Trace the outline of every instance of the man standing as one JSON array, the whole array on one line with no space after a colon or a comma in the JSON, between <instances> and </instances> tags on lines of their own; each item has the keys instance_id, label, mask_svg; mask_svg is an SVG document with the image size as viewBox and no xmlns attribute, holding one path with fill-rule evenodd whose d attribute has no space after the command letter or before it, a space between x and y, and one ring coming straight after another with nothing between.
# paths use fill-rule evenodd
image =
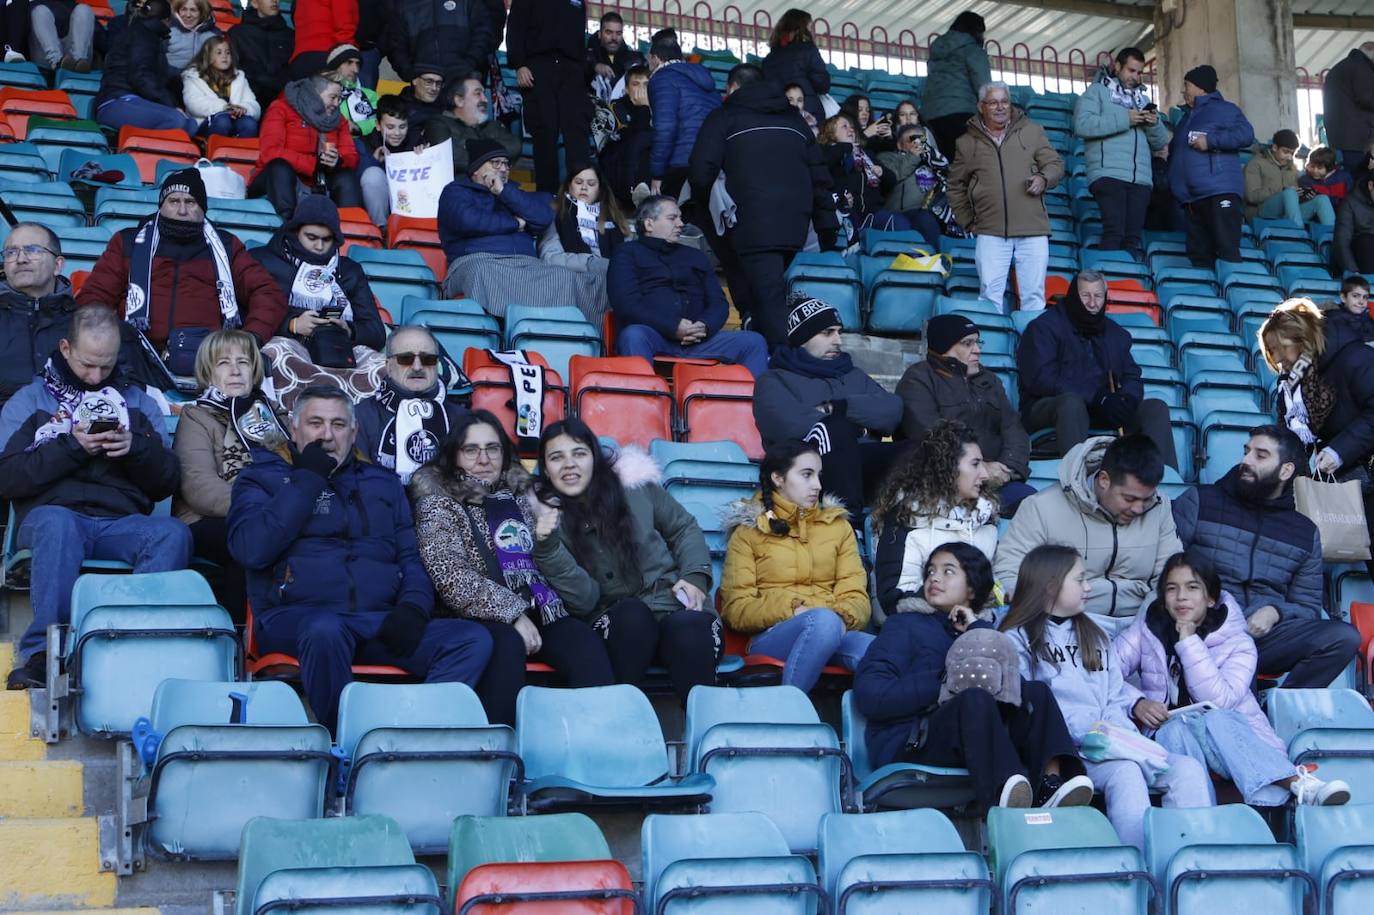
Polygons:
<instances>
[{"instance_id":1,"label":"man standing","mask_svg":"<svg viewBox=\"0 0 1374 915\"><path fill-rule=\"evenodd\" d=\"M280 95L288 79L288 65L294 49L295 33L279 11L279 0L249 0L240 22L229 29L228 36L238 59L240 69L244 72L255 97L264 110Z\"/></svg>"},{"instance_id":2,"label":"man standing","mask_svg":"<svg viewBox=\"0 0 1374 915\"><path fill-rule=\"evenodd\" d=\"M305 693L318 721L333 730L336 724L339 694L351 679L353 662L398 666L429 682L477 682L491 653L491 637L474 621L455 619L430 620L434 592L418 552L407 494L394 473L358 458L354 451L356 424L352 403L342 389L331 385L307 388L296 401L291 418L291 447L281 453L254 448L252 463L238 475L227 520L229 551L246 570L260 647L265 651L289 653L299 658Z\"/></svg>"},{"instance_id":3,"label":"man standing","mask_svg":"<svg viewBox=\"0 0 1374 915\"><path fill-rule=\"evenodd\" d=\"M648 60L651 73L648 89L653 131L650 154L651 191L678 199L688 176L688 165L697 135L706 117L722 104L709 71L700 65L685 61L676 37L663 36L655 39L651 46Z\"/></svg>"},{"instance_id":4,"label":"man standing","mask_svg":"<svg viewBox=\"0 0 1374 915\"><path fill-rule=\"evenodd\" d=\"M563 0L512 0L506 31L508 65L517 71L517 83L524 96L524 119L534 144L534 172L537 191L556 193L559 183L557 148L560 133L563 139L565 163L569 171L589 158L591 107L583 72L586 59L586 12L582 3Z\"/></svg>"},{"instance_id":5,"label":"man standing","mask_svg":"<svg viewBox=\"0 0 1374 915\"><path fill-rule=\"evenodd\" d=\"M1307 466L1305 448L1294 432L1275 424L1252 428L1240 463L1215 484L1202 485L1186 490L1172 506L1183 547L1198 550L1211 560L1225 590L1238 600L1259 653L1259 673L1288 675L1281 685L1288 688L1324 688L1330 685L1355 655L1361 641L1358 630L1344 622L1327 618L1323 611L1323 566L1320 533L1310 519L1295 510L1292 485L1299 468Z\"/></svg>"},{"instance_id":6,"label":"man standing","mask_svg":"<svg viewBox=\"0 0 1374 915\"><path fill-rule=\"evenodd\" d=\"M17 524L15 547L32 550L31 581L33 620L19 641L17 652L25 661L8 676L8 689L39 688L45 684L47 626L69 623L71 589L87 559L119 560L130 563L136 573L185 569L192 553L192 537L185 523L169 517L148 517L156 503L175 494L181 476L160 409L141 388L126 383L117 370L121 339L119 318L108 308L90 305L73 313L70 328L37 377L9 399L0 415L0 498L14 503Z\"/></svg>"},{"instance_id":7,"label":"man standing","mask_svg":"<svg viewBox=\"0 0 1374 915\"><path fill-rule=\"evenodd\" d=\"M467 141L480 139L500 143L512 161L520 158L522 142L507 128L495 121L487 119L489 107L486 93L480 80L474 75L451 80L444 89L443 96L446 113L430 119L425 126L424 143L433 146L450 139L455 172L456 176L466 172L468 162Z\"/></svg>"},{"instance_id":8,"label":"man standing","mask_svg":"<svg viewBox=\"0 0 1374 915\"><path fill-rule=\"evenodd\" d=\"M486 0L444 0L444 2L410 2L393 4L389 12L387 27L382 37L382 45L401 80L413 78L415 61L424 60L440 68L442 76L451 81L485 69L489 47L499 43L498 29L492 21Z\"/></svg>"},{"instance_id":9,"label":"man standing","mask_svg":"<svg viewBox=\"0 0 1374 915\"><path fill-rule=\"evenodd\" d=\"M1141 238L1153 186L1152 153L1168 145L1168 131L1140 78L1145 65L1144 52L1129 46L1118 53L1113 64L1103 67L1074 106L1073 132L1085 141L1084 159L1090 189L1100 208L1103 224L1099 250L1127 250L1140 261L1144 254Z\"/></svg>"},{"instance_id":10,"label":"man standing","mask_svg":"<svg viewBox=\"0 0 1374 915\"><path fill-rule=\"evenodd\" d=\"M624 22L620 14L614 11L607 11L601 17L599 30L587 40L587 57L585 71L587 87L596 97L610 102L614 89L630 67L647 65L644 56L636 50L627 47L624 38Z\"/></svg>"},{"instance_id":11,"label":"man standing","mask_svg":"<svg viewBox=\"0 0 1374 915\"><path fill-rule=\"evenodd\" d=\"M1050 144L1042 128L1018 109L1013 109L1007 84L993 81L979 90L979 113L969 120L969 130L956 140L956 154L948 177L948 200L961 227L978 235L975 256L979 276L980 298L1002 309L1008 271L1015 263L1022 311L1044 310L1044 289L1048 260L1050 225L1043 199L1044 192L1057 184L1064 174L1064 161Z\"/></svg>"},{"instance_id":12,"label":"man standing","mask_svg":"<svg viewBox=\"0 0 1374 915\"><path fill-rule=\"evenodd\" d=\"M1353 174L1367 168L1366 158L1371 144L1374 140L1374 40L1362 43L1328 71L1323 86L1324 120L1329 145L1340 151L1343 165Z\"/></svg>"},{"instance_id":13,"label":"man standing","mask_svg":"<svg viewBox=\"0 0 1374 915\"><path fill-rule=\"evenodd\" d=\"M1217 260L1239 262L1243 219L1242 196L1244 185L1238 153L1254 142L1254 129L1237 106L1225 100L1217 90L1218 75L1211 65L1201 65L1185 73L1183 89L1186 112L1175 128L1169 154L1170 189L1187 211L1187 254L1194 266L1213 269Z\"/></svg>"}]
</instances>

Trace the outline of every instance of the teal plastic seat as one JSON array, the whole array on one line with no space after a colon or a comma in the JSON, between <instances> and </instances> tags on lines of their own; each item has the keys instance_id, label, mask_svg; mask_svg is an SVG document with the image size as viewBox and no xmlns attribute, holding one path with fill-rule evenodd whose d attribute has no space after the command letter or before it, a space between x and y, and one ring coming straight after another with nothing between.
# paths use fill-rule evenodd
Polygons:
<instances>
[{"instance_id":1,"label":"teal plastic seat","mask_svg":"<svg viewBox=\"0 0 1374 915\"><path fill-rule=\"evenodd\" d=\"M437 914L441 907L437 886L430 869L415 864L414 856L398 823L380 815L310 820L289 820L258 816L248 821L242 829L233 915L253 915L265 911L343 911L368 915ZM308 900L349 900L348 908L308 905Z\"/></svg>"},{"instance_id":2,"label":"teal plastic seat","mask_svg":"<svg viewBox=\"0 0 1374 915\"><path fill-rule=\"evenodd\" d=\"M1334 807L1299 805L1295 811L1295 835L1299 861L1317 884L1320 905L1318 915L1364 915L1374 908L1374 877L1374 806L1352 804Z\"/></svg>"},{"instance_id":3,"label":"teal plastic seat","mask_svg":"<svg viewBox=\"0 0 1374 915\"><path fill-rule=\"evenodd\" d=\"M994 807L987 814L989 864L999 888L999 911L1005 915L1030 912L1057 915L1064 913L1134 913L1145 915L1155 886L1138 849L1122 844L1104 815L1093 808L1022 809Z\"/></svg>"},{"instance_id":4,"label":"teal plastic seat","mask_svg":"<svg viewBox=\"0 0 1374 915\"><path fill-rule=\"evenodd\" d=\"M1219 915L1254 912L1302 915L1304 892L1315 888L1313 880L1299 864L1296 848L1276 843L1267 825L1255 810L1242 804L1197 808L1150 808L1145 812L1144 831L1147 863L1162 892L1163 914L1203 912Z\"/></svg>"},{"instance_id":5,"label":"teal plastic seat","mask_svg":"<svg viewBox=\"0 0 1374 915\"><path fill-rule=\"evenodd\" d=\"M833 306L840 313L843 327L854 330L862 326L861 307L863 288L856 272L850 267L825 267L807 264L798 265L794 263L785 274L788 296L795 292L819 299Z\"/></svg>"},{"instance_id":6,"label":"teal plastic seat","mask_svg":"<svg viewBox=\"0 0 1374 915\"><path fill-rule=\"evenodd\" d=\"M861 242L863 253L872 256L883 254L893 256L903 253L909 253L917 249L931 251L932 247L922 234L913 230L888 231L869 228L861 232Z\"/></svg>"},{"instance_id":7,"label":"teal plastic seat","mask_svg":"<svg viewBox=\"0 0 1374 915\"><path fill-rule=\"evenodd\" d=\"M641 831L642 874L646 912L674 915L736 915L743 912L777 915L813 915L822 910L823 895L810 860L790 854L787 841L768 817L760 813L717 813L694 816L651 815L645 818Z\"/></svg>"},{"instance_id":8,"label":"teal plastic seat","mask_svg":"<svg viewBox=\"0 0 1374 915\"><path fill-rule=\"evenodd\" d=\"M517 747L525 768L525 781L519 791L524 804L537 812L572 804L699 806L710 801L715 785L713 778L698 773L676 778L670 773L668 750L657 716L644 692L633 686L623 684L577 689L557 689L526 686L517 697Z\"/></svg>"},{"instance_id":9,"label":"teal plastic seat","mask_svg":"<svg viewBox=\"0 0 1374 915\"><path fill-rule=\"evenodd\" d=\"M833 729L821 722L808 696L794 686L776 686L741 688L697 686L689 693L684 732L689 771L714 779L715 787L710 810L719 813L755 811L769 815L795 853L808 854L815 852L820 818L827 813L843 812L847 806L849 777L848 764Z\"/></svg>"},{"instance_id":10,"label":"teal plastic seat","mask_svg":"<svg viewBox=\"0 0 1374 915\"><path fill-rule=\"evenodd\" d=\"M500 816L508 812L511 783L521 768L511 728L489 725L480 701L470 687L460 683L392 684L353 682L345 687L339 701L338 747L348 761L340 779L346 815L386 814L400 823L417 855L442 854L448 846L451 823L459 815Z\"/></svg>"},{"instance_id":11,"label":"teal plastic seat","mask_svg":"<svg viewBox=\"0 0 1374 915\"><path fill-rule=\"evenodd\" d=\"M1200 440L1204 460L1198 471L1200 484L1215 483L1240 461L1245 443L1249 441L1249 429L1273 421L1272 416L1256 412L1240 412L1225 410L1209 410L1205 413L1199 413L1195 403L1193 417L1200 431Z\"/></svg>"},{"instance_id":12,"label":"teal plastic seat","mask_svg":"<svg viewBox=\"0 0 1374 915\"><path fill-rule=\"evenodd\" d=\"M8 186L3 191L5 201L18 221L34 221L50 226L67 226L76 227L86 225L85 208L67 183L57 182L29 183Z\"/></svg>"},{"instance_id":13,"label":"teal plastic seat","mask_svg":"<svg viewBox=\"0 0 1374 915\"><path fill-rule=\"evenodd\" d=\"M821 881L835 915L883 915L897 911L936 911L950 915L982 915L989 911L994 888L982 855L966 851L951 821L935 810L907 810L866 814L826 814L820 823L819 866Z\"/></svg>"},{"instance_id":14,"label":"teal plastic seat","mask_svg":"<svg viewBox=\"0 0 1374 915\"><path fill-rule=\"evenodd\" d=\"M0 144L0 183L4 183L6 194L13 187L51 181L52 176L47 163L39 149L33 143L14 143Z\"/></svg>"},{"instance_id":15,"label":"teal plastic seat","mask_svg":"<svg viewBox=\"0 0 1374 915\"><path fill-rule=\"evenodd\" d=\"M656 438L649 445L650 454L660 466L666 468L675 460L697 460L728 463L748 464L748 458L743 449L738 443L730 440L707 442L674 442Z\"/></svg>"},{"instance_id":16,"label":"teal plastic seat","mask_svg":"<svg viewBox=\"0 0 1374 915\"><path fill-rule=\"evenodd\" d=\"M486 864L504 863L605 860L612 857L608 844L597 824L583 813L558 813L532 817L492 817L458 816L451 826L446 882L451 891L462 884L469 871Z\"/></svg>"},{"instance_id":17,"label":"teal plastic seat","mask_svg":"<svg viewBox=\"0 0 1374 915\"><path fill-rule=\"evenodd\" d=\"M930 272L887 269L878 274L874 281L866 286L869 305L866 326L871 333L913 335L921 332L932 311L943 288L944 276L939 272Z\"/></svg>"},{"instance_id":18,"label":"teal plastic seat","mask_svg":"<svg viewBox=\"0 0 1374 915\"><path fill-rule=\"evenodd\" d=\"M869 759L866 740L867 721L855 704L852 691L847 691L842 698L842 735L850 760L860 806L865 810L900 809L929 807L960 812L975 800L973 785L967 769L929 766L904 762L892 763L874 770ZM1032 462L1031 485L1043 479L1047 485L1057 481L1057 461Z\"/></svg>"},{"instance_id":19,"label":"teal plastic seat","mask_svg":"<svg viewBox=\"0 0 1374 915\"><path fill-rule=\"evenodd\" d=\"M483 316L491 317L475 299L433 299L412 295L405 297L402 301L401 311L393 316L402 324L415 323L411 319L412 314L419 311L433 311L443 313ZM496 329L499 337L499 325Z\"/></svg>"},{"instance_id":20,"label":"teal plastic seat","mask_svg":"<svg viewBox=\"0 0 1374 915\"><path fill-rule=\"evenodd\" d=\"M184 860L235 859L244 825L254 817L271 815L291 819L322 818L332 760L330 735L323 726L308 724L301 701L289 685L279 682L203 682L164 679L153 696L151 731L161 737L146 778L148 822L145 835L146 849L155 856ZM243 724L231 724L236 696L243 697Z\"/></svg>"},{"instance_id":21,"label":"teal plastic seat","mask_svg":"<svg viewBox=\"0 0 1374 915\"><path fill-rule=\"evenodd\" d=\"M1295 764L1314 763L1319 766L1318 776L1324 780L1342 779L1350 786L1352 804L1374 803L1374 711L1356 689L1333 688L1323 689L1283 689L1271 691L1268 701L1268 714L1277 734L1287 745L1289 757Z\"/></svg>"},{"instance_id":22,"label":"teal plastic seat","mask_svg":"<svg viewBox=\"0 0 1374 915\"><path fill-rule=\"evenodd\" d=\"M569 377L570 357L577 355L596 357L604 356L604 344L601 331L584 319L573 320L525 318L513 324L507 315L505 349L535 351L544 357L549 367L565 378Z\"/></svg>"}]
</instances>

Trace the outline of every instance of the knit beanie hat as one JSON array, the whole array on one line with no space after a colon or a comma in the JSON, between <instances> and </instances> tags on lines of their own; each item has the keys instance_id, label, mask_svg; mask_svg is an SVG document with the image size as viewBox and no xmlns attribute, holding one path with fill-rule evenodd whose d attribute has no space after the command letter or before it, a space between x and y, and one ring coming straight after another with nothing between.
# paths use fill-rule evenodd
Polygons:
<instances>
[{"instance_id":1,"label":"knit beanie hat","mask_svg":"<svg viewBox=\"0 0 1374 915\"><path fill-rule=\"evenodd\" d=\"M306 225L318 225L328 227L334 235L337 243L342 241L342 233L337 205L328 196L321 194L310 194L300 199L290 219L283 227L291 233Z\"/></svg>"},{"instance_id":2,"label":"knit beanie hat","mask_svg":"<svg viewBox=\"0 0 1374 915\"><path fill-rule=\"evenodd\" d=\"M483 138L473 138L465 141L465 148L468 156L467 173L472 175L487 161L497 158L509 158L510 154L505 147L499 141Z\"/></svg>"},{"instance_id":3,"label":"knit beanie hat","mask_svg":"<svg viewBox=\"0 0 1374 915\"><path fill-rule=\"evenodd\" d=\"M1184 77L1185 81L1190 83L1207 93L1215 92L1218 84L1218 78L1216 70L1210 65L1203 64L1186 72Z\"/></svg>"},{"instance_id":4,"label":"knit beanie hat","mask_svg":"<svg viewBox=\"0 0 1374 915\"><path fill-rule=\"evenodd\" d=\"M174 193L185 193L191 195L196 201L203 211L208 210L207 193L202 177L197 168L192 167L173 172L167 175L162 184L159 194L158 203L160 208L168 196Z\"/></svg>"},{"instance_id":5,"label":"knit beanie hat","mask_svg":"<svg viewBox=\"0 0 1374 915\"><path fill-rule=\"evenodd\" d=\"M790 309L787 320L787 341L790 346L800 347L817 334L831 327L843 326L843 321L837 309L821 300L796 292L789 301Z\"/></svg>"},{"instance_id":6,"label":"knit beanie hat","mask_svg":"<svg viewBox=\"0 0 1374 915\"><path fill-rule=\"evenodd\" d=\"M329 71L335 70L345 62L349 60L355 60L361 63L362 57L360 50L354 45L346 43L337 46L330 51L325 69Z\"/></svg>"},{"instance_id":7,"label":"knit beanie hat","mask_svg":"<svg viewBox=\"0 0 1374 915\"><path fill-rule=\"evenodd\" d=\"M929 352L941 355L946 353L963 338L978 332L978 327L967 316L955 314L934 316L928 320L926 330L927 347Z\"/></svg>"}]
</instances>

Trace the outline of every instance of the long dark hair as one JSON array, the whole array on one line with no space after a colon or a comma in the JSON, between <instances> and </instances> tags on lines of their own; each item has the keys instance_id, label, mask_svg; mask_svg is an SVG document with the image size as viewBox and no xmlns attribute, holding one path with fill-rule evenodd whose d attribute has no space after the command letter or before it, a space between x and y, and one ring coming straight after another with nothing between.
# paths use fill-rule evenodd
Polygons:
<instances>
[{"instance_id":1,"label":"long dark hair","mask_svg":"<svg viewBox=\"0 0 1374 915\"><path fill-rule=\"evenodd\" d=\"M939 546L930 553L923 568L922 595L924 597L925 582L929 580L929 571L936 556L940 554L946 554L953 557L965 574L970 592L969 607L976 615L985 607L993 592L995 581L991 564L983 552L970 544L959 541L952 541Z\"/></svg>"},{"instance_id":2,"label":"long dark hair","mask_svg":"<svg viewBox=\"0 0 1374 915\"><path fill-rule=\"evenodd\" d=\"M759 474L761 498L765 511L770 513L774 512L773 499L777 489L772 479L773 474L785 477L800 456L809 453L820 455L817 447L809 442L797 440L783 440L772 445L766 452L760 464ZM774 516L769 519L769 527L772 533L781 536L788 535L791 526L784 519Z\"/></svg>"},{"instance_id":3,"label":"long dark hair","mask_svg":"<svg viewBox=\"0 0 1374 915\"><path fill-rule=\"evenodd\" d=\"M855 93L846 98L840 107L840 111L849 115L861 137L864 129L876 121L876 111L869 97L861 93ZM867 102L869 106L869 114L868 125L864 124L860 116L860 102Z\"/></svg>"},{"instance_id":4,"label":"long dark hair","mask_svg":"<svg viewBox=\"0 0 1374 915\"><path fill-rule=\"evenodd\" d=\"M793 41L810 43L814 43L813 36L811 31L812 17L808 12L794 7L786 11L779 20L774 29L769 41L770 49L775 50Z\"/></svg>"},{"instance_id":5,"label":"long dark hair","mask_svg":"<svg viewBox=\"0 0 1374 915\"><path fill-rule=\"evenodd\" d=\"M595 202L601 206L600 219L596 229L598 236L604 235L608 225L613 224L618 228L624 238L628 239L631 235L628 223L605 176L599 167L587 164L570 172L562 183L554 201L555 216L561 219L570 213L575 214L575 207L569 200L573 178L583 170L592 170L598 179L598 198Z\"/></svg>"},{"instance_id":6,"label":"long dark hair","mask_svg":"<svg viewBox=\"0 0 1374 915\"><path fill-rule=\"evenodd\" d=\"M1010 609L999 628L1005 632L1020 628L1024 630L1032 656L1056 663L1047 653L1045 635L1046 623L1066 579L1080 556L1074 548L1056 543L1034 547L1024 556L1018 572L1016 586ZM1102 671L1110 643L1103 632L1086 612L1072 618L1084 670Z\"/></svg>"},{"instance_id":7,"label":"long dark hair","mask_svg":"<svg viewBox=\"0 0 1374 915\"><path fill-rule=\"evenodd\" d=\"M1221 600L1221 582L1213 564L1205 555L1193 550L1186 550L1171 556L1166 562L1158 578L1155 599L1146 610L1146 626L1159 639L1165 650L1166 658L1175 655L1178 638L1177 628L1165 605L1169 574L1180 568L1189 569L1201 582L1207 594L1209 605L1206 613L1196 627L1196 635L1203 638L1219 629L1227 618L1228 608Z\"/></svg>"},{"instance_id":8,"label":"long dark hair","mask_svg":"<svg viewBox=\"0 0 1374 915\"><path fill-rule=\"evenodd\" d=\"M542 479L549 480L545 459L546 450L551 440L565 435L587 447L592 455L592 475L587 487L580 496L573 498L560 495L563 514L562 527L568 538L571 552L581 562L590 557L598 543L610 546L609 552L618 557L622 573L632 578L638 574L638 553L633 523L624 489L614 469L615 461L606 455L597 436L586 423L574 416L546 426L541 436L536 469Z\"/></svg>"},{"instance_id":9,"label":"long dark hair","mask_svg":"<svg viewBox=\"0 0 1374 915\"><path fill-rule=\"evenodd\" d=\"M512 465L514 457L514 447L498 418L487 410L480 409L461 414L453 423L452 427L440 444L436 455L430 462L442 475L445 480L456 480L467 476L458 463L458 452L465 443L469 431L476 425L487 425L495 431L502 448L501 471L503 476Z\"/></svg>"}]
</instances>

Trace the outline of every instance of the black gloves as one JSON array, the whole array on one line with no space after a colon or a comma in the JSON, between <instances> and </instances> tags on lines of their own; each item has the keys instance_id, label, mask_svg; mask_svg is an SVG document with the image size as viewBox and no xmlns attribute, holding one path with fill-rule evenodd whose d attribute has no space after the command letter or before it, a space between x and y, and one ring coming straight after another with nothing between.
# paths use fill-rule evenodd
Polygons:
<instances>
[{"instance_id":1,"label":"black gloves","mask_svg":"<svg viewBox=\"0 0 1374 915\"><path fill-rule=\"evenodd\" d=\"M1115 427L1123 426L1129 423L1134 417L1137 406L1135 399L1129 395L1119 392L1108 394L1102 397L1098 405L1098 412L1108 425Z\"/></svg>"},{"instance_id":2,"label":"black gloves","mask_svg":"<svg viewBox=\"0 0 1374 915\"><path fill-rule=\"evenodd\" d=\"M420 608L412 604L401 604L386 615L378 632L378 637L387 649L399 657L408 657L414 653L422 638L429 621L429 616Z\"/></svg>"},{"instance_id":3,"label":"black gloves","mask_svg":"<svg viewBox=\"0 0 1374 915\"><path fill-rule=\"evenodd\" d=\"M337 462L324 448L321 442L315 440L301 450L295 462L295 467L312 471L323 477L327 478L337 466Z\"/></svg>"}]
</instances>

